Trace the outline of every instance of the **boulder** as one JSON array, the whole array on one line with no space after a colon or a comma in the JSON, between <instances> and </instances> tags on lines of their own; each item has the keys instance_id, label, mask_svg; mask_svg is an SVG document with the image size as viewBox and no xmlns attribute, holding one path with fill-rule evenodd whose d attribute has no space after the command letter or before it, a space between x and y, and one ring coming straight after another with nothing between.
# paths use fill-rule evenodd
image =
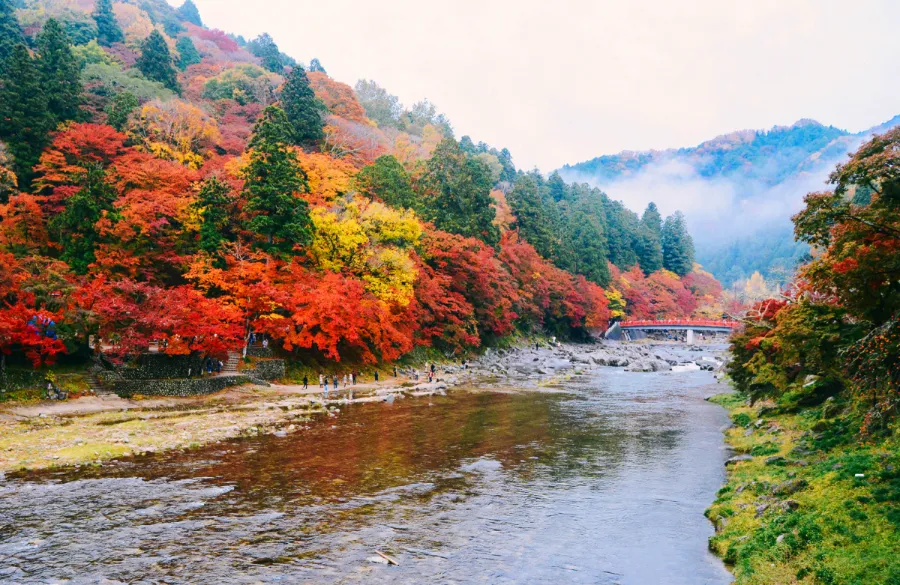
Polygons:
<instances>
[{"instance_id":1,"label":"boulder","mask_svg":"<svg viewBox=\"0 0 900 585\"><path fill-rule=\"evenodd\" d=\"M776 485L771 488L771 493L774 495L791 495L808 487L808 482L802 479L791 479Z\"/></svg>"},{"instance_id":2,"label":"boulder","mask_svg":"<svg viewBox=\"0 0 900 585\"><path fill-rule=\"evenodd\" d=\"M732 457L725 461L725 466L733 465L740 462L748 461L752 461L753 457L747 454L743 454Z\"/></svg>"}]
</instances>

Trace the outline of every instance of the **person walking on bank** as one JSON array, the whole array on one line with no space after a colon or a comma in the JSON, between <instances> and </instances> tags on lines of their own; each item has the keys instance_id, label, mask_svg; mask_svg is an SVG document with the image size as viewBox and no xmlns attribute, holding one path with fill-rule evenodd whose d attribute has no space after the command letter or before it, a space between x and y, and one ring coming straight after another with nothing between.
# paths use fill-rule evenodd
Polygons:
<instances>
[{"instance_id":1,"label":"person walking on bank","mask_svg":"<svg viewBox=\"0 0 900 585\"><path fill-rule=\"evenodd\" d=\"M329 390L329 384L328 379L326 376L324 379L324 400L328 400Z\"/></svg>"},{"instance_id":2,"label":"person walking on bank","mask_svg":"<svg viewBox=\"0 0 900 585\"><path fill-rule=\"evenodd\" d=\"M305 374L302 381L303 381L303 387L304 391L308 390L308 376Z\"/></svg>"},{"instance_id":3,"label":"person walking on bank","mask_svg":"<svg viewBox=\"0 0 900 585\"><path fill-rule=\"evenodd\" d=\"M339 389L339 379L337 374L333 374L332 380L335 392L337 393Z\"/></svg>"},{"instance_id":4,"label":"person walking on bank","mask_svg":"<svg viewBox=\"0 0 900 585\"><path fill-rule=\"evenodd\" d=\"M379 371L377 370L375 370L374 375L374 380L377 384L379 381Z\"/></svg>"},{"instance_id":5,"label":"person walking on bank","mask_svg":"<svg viewBox=\"0 0 900 585\"><path fill-rule=\"evenodd\" d=\"M319 383L320 389L323 388L324 388L324 378L322 374L320 372L319 379Z\"/></svg>"}]
</instances>

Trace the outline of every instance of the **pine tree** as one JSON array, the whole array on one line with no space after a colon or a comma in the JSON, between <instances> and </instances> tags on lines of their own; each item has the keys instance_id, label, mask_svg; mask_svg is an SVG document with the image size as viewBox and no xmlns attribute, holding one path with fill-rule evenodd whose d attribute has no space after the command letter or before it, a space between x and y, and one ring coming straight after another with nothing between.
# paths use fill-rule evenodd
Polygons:
<instances>
[{"instance_id":1,"label":"pine tree","mask_svg":"<svg viewBox=\"0 0 900 585\"><path fill-rule=\"evenodd\" d=\"M490 193L492 183L489 168L481 161L467 156L452 138L444 138L426 164L426 171L421 183L426 192L420 205L424 216L442 230L466 236L478 238L491 245L499 243L499 229L493 224L495 214Z\"/></svg>"},{"instance_id":2,"label":"pine tree","mask_svg":"<svg viewBox=\"0 0 900 585\"><path fill-rule=\"evenodd\" d=\"M249 230L261 236L260 247L268 252L286 255L291 254L295 246L308 244L312 235L312 226L306 201L295 195L309 191L306 175L299 164L296 153L290 146L292 129L284 110L270 105L264 110L256 124L250 144L250 160L244 173L247 204L245 209L253 215L248 226Z\"/></svg>"},{"instance_id":3,"label":"pine tree","mask_svg":"<svg viewBox=\"0 0 900 585\"><path fill-rule=\"evenodd\" d=\"M557 246L553 228L553 221L545 208L538 183L535 177L530 173L521 177L515 184L507 199L516 217L514 226L525 240L532 245L541 256L548 259L554 259Z\"/></svg>"},{"instance_id":4,"label":"pine tree","mask_svg":"<svg viewBox=\"0 0 900 585\"><path fill-rule=\"evenodd\" d=\"M177 10L177 14L185 21L198 26L202 27L203 25L201 17L198 8L192 0L186 0Z\"/></svg>"},{"instance_id":5,"label":"pine tree","mask_svg":"<svg viewBox=\"0 0 900 585\"><path fill-rule=\"evenodd\" d=\"M319 72L327 75L327 72L321 64L318 58L314 58L310 61L309 70L311 72Z\"/></svg>"},{"instance_id":6,"label":"pine tree","mask_svg":"<svg viewBox=\"0 0 900 585\"><path fill-rule=\"evenodd\" d=\"M45 24L37 42L39 56L38 65L42 80L42 86L47 95L49 113L53 116L56 123L78 119L81 113L79 107L83 100L83 88L80 75L80 67L72 51L68 36L63 28L56 20L51 18Z\"/></svg>"},{"instance_id":7,"label":"pine tree","mask_svg":"<svg viewBox=\"0 0 900 585\"><path fill-rule=\"evenodd\" d=\"M172 58L165 40L160 32L155 30L143 41L141 55L137 61L136 66L148 79L159 82L171 90L181 93L177 78L177 73L172 62Z\"/></svg>"},{"instance_id":8,"label":"pine tree","mask_svg":"<svg viewBox=\"0 0 900 585\"><path fill-rule=\"evenodd\" d=\"M50 232L55 234L62 251L61 257L73 270L76 274L87 274L90 265L96 261L95 251L100 238L96 225L105 213L115 215L113 204L117 196L115 189L106 182L106 172L99 163L88 167L83 179L81 189L74 195L67 199L65 210L50 222Z\"/></svg>"},{"instance_id":9,"label":"pine tree","mask_svg":"<svg viewBox=\"0 0 900 585\"><path fill-rule=\"evenodd\" d=\"M176 48L179 54L178 67L183 70L192 65L201 63L202 59L191 38L186 36L178 37L176 44Z\"/></svg>"},{"instance_id":10,"label":"pine tree","mask_svg":"<svg viewBox=\"0 0 900 585\"><path fill-rule=\"evenodd\" d=\"M654 202L650 202L645 210L641 220L644 226L647 228L658 237L661 237L663 220L656 205Z\"/></svg>"},{"instance_id":11,"label":"pine tree","mask_svg":"<svg viewBox=\"0 0 900 585\"><path fill-rule=\"evenodd\" d=\"M663 265L665 269L669 270L682 277L692 271L694 260L694 248L693 241L687 229L685 218L680 211L676 211L673 215L666 218L662 228Z\"/></svg>"},{"instance_id":12,"label":"pine tree","mask_svg":"<svg viewBox=\"0 0 900 585\"><path fill-rule=\"evenodd\" d=\"M98 31L98 43L102 46L111 46L112 44L124 42L125 38L123 33L118 23L112 8L112 0L97 0L94 13L92 15L97 25Z\"/></svg>"},{"instance_id":13,"label":"pine tree","mask_svg":"<svg viewBox=\"0 0 900 585\"><path fill-rule=\"evenodd\" d=\"M14 160L14 169L19 179L20 188L27 189L33 176L32 169L39 159L41 152L47 141L47 134L53 127L54 119L48 110L48 101L46 93L42 89L41 76L35 63L24 44L18 44L6 64L4 75L0 80L0 126L0 141L6 142Z\"/></svg>"},{"instance_id":14,"label":"pine tree","mask_svg":"<svg viewBox=\"0 0 900 585\"><path fill-rule=\"evenodd\" d=\"M264 33L249 43L249 50L255 56L261 59L263 68L275 73L282 74L284 70L285 64L283 57L277 45L268 33Z\"/></svg>"},{"instance_id":15,"label":"pine tree","mask_svg":"<svg viewBox=\"0 0 900 585\"><path fill-rule=\"evenodd\" d=\"M18 22L15 12L15 8L10 0L0 0L0 70L2 70L2 65L13 53L17 45L26 43Z\"/></svg>"},{"instance_id":16,"label":"pine tree","mask_svg":"<svg viewBox=\"0 0 900 585\"><path fill-rule=\"evenodd\" d=\"M372 164L364 168L357 176L357 184L360 191L372 199L379 199L391 207L414 209L417 205L416 195L413 189L409 175L406 170L393 155L382 155Z\"/></svg>"},{"instance_id":17,"label":"pine tree","mask_svg":"<svg viewBox=\"0 0 900 585\"><path fill-rule=\"evenodd\" d=\"M308 77L302 67L298 66L293 68L288 76L281 94L281 105L293 129L293 142L298 145L309 147L315 147L324 137L322 114L324 107L315 95L310 85Z\"/></svg>"},{"instance_id":18,"label":"pine tree","mask_svg":"<svg viewBox=\"0 0 900 585\"><path fill-rule=\"evenodd\" d=\"M662 218L655 203L650 201L641 219L641 227L636 242L636 251L639 257L639 262L644 273L648 275L663 268L663 254L661 238L662 226Z\"/></svg>"},{"instance_id":19,"label":"pine tree","mask_svg":"<svg viewBox=\"0 0 900 585\"><path fill-rule=\"evenodd\" d=\"M218 256L222 243L230 239L231 233L231 215L229 207L232 201L229 185L214 176L204 182L201 187L195 207L199 213L201 220L199 247L212 256Z\"/></svg>"},{"instance_id":20,"label":"pine tree","mask_svg":"<svg viewBox=\"0 0 900 585\"><path fill-rule=\"evenodd\" d=\"M601 214L592 212L585 206L579 205L577 209L568 217L567 222L568 239L575 259L572 271L584 276L589 280L606 287L610 279L608 263L609 252L606 237L603 230Z\"/></svg>"},{"instance_id":21,"label":"pine tree","mask_svg":"<svg viewBox=\"0 0 900 585\"><path fill-rule=\"evenodd\" d=\"M547 181L550 193L554 201L558 203L564 199L566 195L566 185L558 172L554 171L549 177Z\"/></svg>"}]
</instances>

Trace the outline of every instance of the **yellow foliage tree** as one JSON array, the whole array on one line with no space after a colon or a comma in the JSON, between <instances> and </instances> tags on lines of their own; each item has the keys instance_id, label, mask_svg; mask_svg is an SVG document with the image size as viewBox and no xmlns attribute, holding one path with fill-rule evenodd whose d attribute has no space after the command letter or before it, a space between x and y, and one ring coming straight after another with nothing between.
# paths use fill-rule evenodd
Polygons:
<instances>
[{"instance_id":1,"label":"yellow foliage tree","mask_svg":"<svg viewBox=\"0 0 900 585\"><path fill-rule=\"evenodd\" d=\"M352 179L359 170L354 165L344 159L336 159L328 155L320 153L307 153L298 148L297 154L300 165L306 173L310 192L308 197L311 203L317 204L324 203L331 203L337 198L350 192Z\"/></svg>"},{"instance_id":2,"label":"yellow foliage tree","mask_svg":"<svg viewBox=\"0 0 900 585\"><path fill-rule=\"evenodd\" d=\"M142 148L160 158L175 161L194 169L199 168L207 155L211 154L211 149L221 137L215 120L201 109L185 101L174 99L165 102L158 100L154 100L144 105L130 123L128 133Z\"/></svg>"},{"instance_id":3,"label":"yellow foliage tree","mask_svg":"<svg viewBox=\"0 0 900 585\"><path fill-rule=\"evenodd\" d=\"M417 273L409 252L418 242L424 230L413 212L394 210L378 202L373 202L357 197L341 209L331 210L324 207L313 208L311 215L316 232L310 251L320 269L353 274L365 281L367 290L385 302L406 306L412 298Z\"/></svg>"}]
</instances>

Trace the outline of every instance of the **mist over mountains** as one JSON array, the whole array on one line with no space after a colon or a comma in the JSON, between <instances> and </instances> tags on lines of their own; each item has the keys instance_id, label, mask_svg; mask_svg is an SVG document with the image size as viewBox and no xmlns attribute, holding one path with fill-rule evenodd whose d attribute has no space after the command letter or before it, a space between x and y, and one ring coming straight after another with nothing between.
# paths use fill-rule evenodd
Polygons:
<instances>
[{"instance_id":1,"label":"mist over mountains","mask_svg":"<svg viewBox=\"0 0 900 585\"><path fill-rule=\"evenodd\" d=\"M827 180L832 170L869 137L900 124L900 115L860 133L852 133L808 119L801 120L790 126L776 126L767 131L743 130L716 137L695 147L642 152L626 151L563 167L559 172L567 181L586 182L607 192L612 199L621 200L631 208L639 211L653 200L665 214L680 210L686 214L696 244L698 261L727 286L758 271L771 280L783 282L808 251L807 246L794 242L790 217L802 208L803 196L809 192L828 189Z\"/></svg>"}]
</instances>

